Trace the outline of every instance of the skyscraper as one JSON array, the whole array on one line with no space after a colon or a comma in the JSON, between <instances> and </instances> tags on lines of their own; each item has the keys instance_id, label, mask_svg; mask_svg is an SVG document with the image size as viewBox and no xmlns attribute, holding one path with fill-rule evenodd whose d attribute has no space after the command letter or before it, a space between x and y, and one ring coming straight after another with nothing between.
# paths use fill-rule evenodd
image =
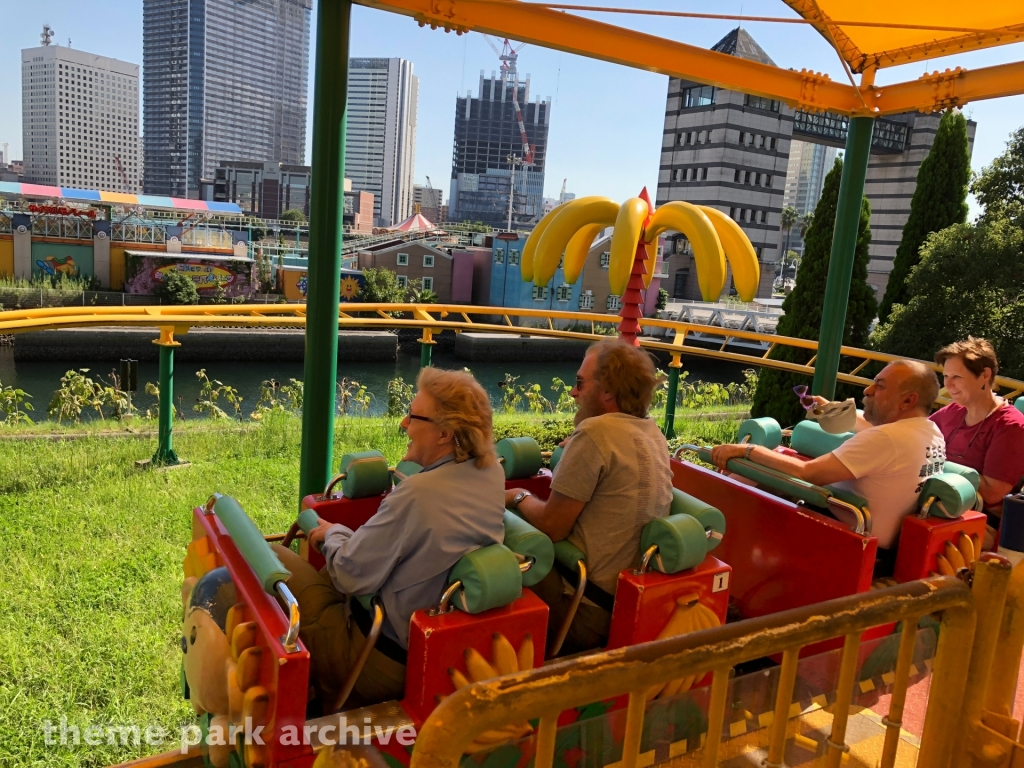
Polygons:
<instances>
[{"instance_id":1,"label":"skyscraper","mask_svg":"<svg viewBox=\"0 0 1024 768\"><path fill-rule=\"evenodd\" d=\"M551 102L538 99L530 104L529 77L523 82L505 76L486 78L480 72L479 97L474 98L471 93L456 99L455 139L449 203L451 221L478 221L500 229L507 228L511 179L509 156L522 164L516 165L513 198L513 226L533 226L542 216L544 179ZM518 103L529 149L525 148L515 103Z\"/></svg>"},{"instance_id":2,"label":"skyscraper","mask_svg":"<svg viewBox=\"0 0 1024 768\"><path fill-rule=\"evenodd\" d=\"M350 60L348 80L348 100L345 154L345 174L352 182L352 189L374 194L374 218L377 226L390 226L406 219L412 212L418 96L418 79L413 73L413 63L399 58L355 58Z\"/></svg>"},{"instance_id":3,"label":"skyscraper","mask_svg":"<svg viewBox=\"0 0 1024 768\"><path fill-rule=\"evenodd\" d=\"M23 142L25 182L136 193L140 191L142 174L140 159L138 115L138 65L51 44L49 27L44 27L41 47L22 49Z\"/></svg>"},{"instance_id":4,"label":"skyscraper","mask_svg":"<svg viewBox=\"0 0 1024 768\"><path fill-rule=\"evenodd\" d=\"M793 206L801 217L814 210L821 196L825 176L832 167L837 154L837 148L803 141L792 140L790 148L783 207ZM802 253L804 244L798 223L788 235L789 249ZM787 234L782 232L782 247L785 251Z\"/></svg>"},{"instance_id":5,"label":"skyscraper","mask_svg":"<svg viewBox=\"0 0 1024 768\"><path fill-rule=\"evenodd\" d=\"M201 179L213 179L214 168L222 161L276 162L299 166L304 162L311 0L143 0L143 95L145 191L150 194L198 197Z\"/></svg>"}]
</instances>

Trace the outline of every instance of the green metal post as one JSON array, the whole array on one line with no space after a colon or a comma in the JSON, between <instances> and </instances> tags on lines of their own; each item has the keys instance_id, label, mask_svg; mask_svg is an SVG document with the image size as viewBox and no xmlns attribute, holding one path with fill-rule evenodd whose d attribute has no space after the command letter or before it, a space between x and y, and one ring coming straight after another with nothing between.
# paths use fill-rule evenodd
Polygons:
<instances>
[{"instance_id":1,"label":"green metal post","mask_svg":"<svg viewBox=\"0 0 1024 768\"><path fill-rule=\"evenodd\" d=\"M831 254L824 299L824 303L812 389L813 393L830 399L834 398L846 318L850 287L853 271L865 180L870 153L874 119L869 117L855 117L850 120L841 180Z\"/></svg>"},{"instance_id":2,"label":"green metal post","mask_svg":"<svg viewBox=\"0 0 1024 768\"><path fill-rule=\"evenodd\" d=\"M674 355L670 365L667 397L664 428L664 434L667 439L672 439L676 437L674 429L674 422L678 390L679 372L682 365L678 355Z\"/></svg>"},{"instance_id":3,"label":"green metal post","mask_svg":"<svg viewBox=\"0 0 1024 768\"><path fill-rule=\"evenodd\" d=\"M428 367L431 365L432 355L432 348L435 343L431 340L428 341L420 339L421 351L420 368Z\"/></svg>"},{"instance_id":4,"label":"green metal post","mask_svg":"<svg viewBox=\"0 0 1024 768\"><path fill-rule=\"evenodd\" d=\"M317 31L313 109L312 166L315 170L311 178L307 305L304 371L304 391L299 496L321 491L329 480L332 471L337 369L339 290L343 233L345 122L351 1L347 0L326 0L317 4Z\"/></svg>"},{"instance_id":5,"label":"green metal post","mask_svg":"<svg viewBox=\"0 0 1024 768\"><path fill-rule=\"evenodd\" d=\"M181 343L174 341L172 332L162 331L160 339L153 342L159 346L159 394L158 429L158 448L151 460L152 466L167 466L178 465L180 461L173 449L172 429L174 405L173 401L174 395L173 385L174 375L174 349Z\"/></svg>"}]
</instances>

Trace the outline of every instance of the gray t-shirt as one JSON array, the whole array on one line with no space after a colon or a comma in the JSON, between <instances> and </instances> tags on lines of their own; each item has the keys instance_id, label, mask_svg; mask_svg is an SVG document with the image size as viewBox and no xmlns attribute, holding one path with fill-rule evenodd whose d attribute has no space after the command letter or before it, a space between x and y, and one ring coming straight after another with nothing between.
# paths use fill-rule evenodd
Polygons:
<instances>
[{"instance_id":1,"label":"gray t-shirt","mask_svg":"<svg viewBox=\"0 0 1024 768\"><path fill-rule=\"evenodd\" d=\"M637 566L640 560L639 548L642 529L651 519L668 516L672 500L672 479L667 442L653 420L620 413L610 413L586 419L575 429L556 468L551 486L553 490L585 504L568 537L568 541L585 552L589 580L614 595L618 573L624 569Z\"/></svg>"}]
</instances>

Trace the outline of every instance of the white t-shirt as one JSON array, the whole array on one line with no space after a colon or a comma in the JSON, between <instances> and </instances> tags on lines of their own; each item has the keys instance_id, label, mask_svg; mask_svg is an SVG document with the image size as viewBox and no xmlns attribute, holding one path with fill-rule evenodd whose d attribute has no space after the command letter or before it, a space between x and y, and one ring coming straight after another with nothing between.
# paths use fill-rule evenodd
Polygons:
<instances>
[{"instance_id":1,"label":"white t-shirt","mask_svg":"<svg viewBox=\"0 0 1024 768\"><path fill-rule=\"evenodd\" d=\"M866 499L872 519L872 535L877 536L879 548L891 548L899 535L903 518L915 511L921 487L928 477L942 471L945 459L945 444L941 433L935 424L925 417L915 417L865 429L852 437L832 452L857 479L835 483L836 487L851 491Z\"/></svg>"}]
</instances>

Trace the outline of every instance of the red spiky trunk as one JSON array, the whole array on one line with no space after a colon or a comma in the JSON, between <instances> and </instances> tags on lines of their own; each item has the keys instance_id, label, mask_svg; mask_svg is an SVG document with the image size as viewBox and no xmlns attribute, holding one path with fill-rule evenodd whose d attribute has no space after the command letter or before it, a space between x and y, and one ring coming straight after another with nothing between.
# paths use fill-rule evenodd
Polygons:
<instances>
[{"instance_id":1,"label":"red spiky trunk","mask_svg":"<svg viewBox=\"0 0 1024 768\"><path fill-rule=\"evenodd\" d=\"M643 316L643 308L645 303L644 290L644 276L647 272L646 263L647 254L643 241L637 243L634 262L627 287L621 301L619 332L619 339L636 347L640 347L639 336L642 329L639 321Z\"/></svg>"}]
</instances>

